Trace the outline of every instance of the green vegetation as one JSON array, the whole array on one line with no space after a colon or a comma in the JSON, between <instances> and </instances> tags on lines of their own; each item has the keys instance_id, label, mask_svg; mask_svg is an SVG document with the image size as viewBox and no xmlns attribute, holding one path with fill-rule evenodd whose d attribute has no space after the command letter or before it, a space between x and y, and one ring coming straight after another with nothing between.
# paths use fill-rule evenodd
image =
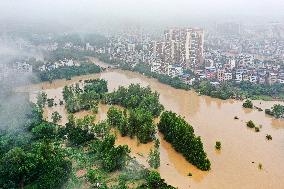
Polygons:
<instances>
[{"instance_id":1,"label":"green vegetation","mask_svg":"<svg viewBox=\"0 0 284 189\"><path fill-rule=\"evenodd\" d=\"M155 126L153 122L153 117L149 111L142 109L138 109L130 110L129 116L127 116L126 112L124 113L116 108L115 107L111 107L108 112L107 114L108 120L109 125L118 129L120 132L122 136L128 136L132 137L136 136L140 143L146 143L152 141L155 137Z\"/></svg>"},{"instance_id":2,"label":"green vegetation","mask_svg":"<svg viewBox=\"0 0 284 189\"><path fill-rule=\"evenodd\" d=\"M242 106L245 108L249 108L252 109L253 108L253 104L251 100L247 99L243 104Z\"/></svg>"},{"instance_id":3,"label":"green vegetation","mask_svg":"<svg viewBox=\"0 0 284 189\"><path fill-rule=\"evenodd\" d=\"M221 99L225 100L234 97L235 95L234 89L232 89L232 86L226 83L223 83L218 86L218 87L213 85L208 81L200 81L202 82L198 82L194 83L193 88L198 92L203 95L211 96L212 97Z\"/></svg>"},{"instance_id":4,"label":"green vegetation","mask_svg":"<svg viewBox=\"0 0 284 189\"><path fill-rule=\"evenodd\" d=\"M111 172L120 169L125 166L128 154L130 151L126 145L122 146L120 146L120 145L116 147L114 146L115 142L115 137L112 135L108 135L102 140L98 140L94 141L91 145L91 150L97 157L97 158L101 160L101 164L104 171Z\"/></svg>"},{"instance_id":5,"label":"green vegetation","mask_svg":"<svg viewBox=\"0 0 284 189\"><path fill-rule=\"evenodd\" d=\"M53 98L49 98L48 100L47 98L47 103L48 107L53 107L54 105L54 99Z\"/></svg>"},{"instance_id":6,"label":"green vegetation","mask_svg":"<svg viewBox=\"0 0 284 189\"><path fill-rule=\"evenodd\" d=\"M156 138L155 143L154 149L151 149L149 154L148 157L148 162L151 168L152 168L156 169L160 167L160 156L159 147L160 143L158 139L157 140Z\"/></svg>"},{"instance_id":7,"label":"green vegetation","mask_svg":"<svg viewBox=\"0 0 284 189\"><path fill-rule=\"evenodd\" d=\"M260 132L260 128L259 127L255 127L255 132Z\"/></svg>"},{"instance_id":8,"label":"green vegetation","mask_svg":"<svg viewBox=\"0 0 284 189\"><path fill-rule=\"evenodd\" d=\"M251 128L255 128L256 127L253 121L251 120L249 121L248 121L246 125L247 125L247 127Z\"/></svg>"},{"instance_id":9,"label":"green vegetation","mask_svg":"<svg viewBox=\"0 0 284 189\"><path fill-rule=\"evenodd\" d=\"M104 80L99 79L96 79L92 80L88 80L84 81L83 88L84 89L81 88L79 82L74 85L69 86L65 86L63 89L63 97L65 101L65 105L67 110L69 113L73 113L77 112L81 110L87 110L96 109L100 99L101 99L108 90L107 87L107 82Z\"/></svg>"},{"instance_id":10,"label":"green vegetation","mask_svg":"<svg viewBox=\"0 0 284 189\"><path fill-rule=\"evenodd\" d=\"M0 132L0 188L6 189L15 188L81 188L88 182L95 188L99 182L99 188L113 189L126 189L130 188L145 189L152 188L173 189L173 187L167 185L157 172L149 171L144 168L129 157L129 150L127 146L114 146L115 137L110 134L110 128L106 122L94 124L94 116L87 116L81 119L75 119L71 113L69 120L65 127L60 127L56 124L47 122L42 120L42 109L37 106L33 106L32 112L27 115L30 118L26 125L25 135L21 132L17 133ZM76 175L81 171L83 175ZM111 173L116 170L115 174Z\"/></svg>"},{"instance_id":11,"label":"green vegetation","mask_svg":"<svg viewBox=\"0 0 284 189\"><path fill-rule=\"evenodd\" d=\"M78 66L68 66L60 67L55 69L44 71L42 71L36 72L37 76L40 80L41 81L52 81L58 79L65 79L70 80L72 77L77 76L90 74L97 73L101 72L101 68L98 66L94 64L90 63L80 63L80 65Z\"/></svg>"},{"instance_id":12,"label":"green vegetation","mask_svg":"<svg viewBox=\"0 0 284 189\"><path fill-rule=\"evenodd\" d=\"M56 135L57 137L56 125L46 122L42 120L42 109L33 105L32 108L32 112L28 116L29 120L27 122L25 127L26 129L19 134L13 133L16 131L0 132L1 149L0 152L0 188L6 189L15 188L61 188L68 180L71 170L71 161L66 155L65 150L60 147L55 141ZM26 133L23 135L31 136L31 138L27 137L22 137L23 133Z\"/></svg>"},{"instance_id":13,"label":"green vegetation","mask_svg":"<svg viewBox=\"0 0 284 189\"><path fill-rule=\"evenodd\" d=\"M108 110L107 115L107 119L108 123L110 126L118 129L123 137L128 135L129 133L128 122L126 113L124 113L117 108L116 108L113 106Z\"/></svg>"},{"instance_id":14,"label":"green vegetation","mask_svg":"<svg viewBox=\"0 0 284 189\"><path fill-rule=\"evenodd\" d=\"M129 132L130 137L137 136L138 140L142 143L146 143L152 141L155 137L155 133L156 131L155 126L153 122L153 117L150 112L144 109L142 109L136 108L138 109L131 110L130 113L128 120L128 124Z\"/></svg>"},{"instance_id":15,"label":"green vegetation","mask_svg":"<svg viewBox=\"0 0 284 189\"><path fill-rule=\"evenodd\" d=\"M215 147L217 150L221 150L221 142L220 141L216 141Z\"/></svg>"},{"instance_id":16,"label":"green vegetation","mask_svg":"<svg viewBox=\"0 0 284 189\"><path fill-rule=\"evenodd\" d=\"M115 91L106 95L104 100L106 104L118 105L130 109L137 109L146 110L150 112L154 117L158 117L160 114L164 109L163 105L160 104L159 99L159 94L156 92L152 92L150 88L151 87L142 87L138 84L132 84L127 88L120 86L117 91Z\"/></svg>"},{"instance_id":17,"label":"green vegetation","mask_svg":"<svg viewBox=\"0 0 284 189\"><path fill-rule=\"evenodd\" d=\"M172 112L166 111L161 115L160 121L158 125L160 132L164 134L165 140L172 144L175 149L179 152L183 154L183 155L187 160L198 168L205 171L210 169L211 164L205 152L204 153L203 145L200 138L195 136L193 127L187 123L184 119Z\"/></svg>"},{"instance_id":18,"label":"green vegetation","mask_svg":"<svg viewBox=\"0 0 284 189\"><path fill-rule=\"evenodd\" d=\"M37 97L37 103L36 103L38 107L43 108L45 105L47 101L47 94L44 92L42 92L38 94Z\"/></svg>"},{"instance_id":19,"label":"green vegetation","mask_svg":"<svg viewBox=\"0 0 284 189\"><path fill-rule=\"evenodd\" d=\"M149 171L146 176L146 183L136 189L173 189L175 188L171 186L166 184L162 178L161 180L160 174L158 172L154 171Z\"/></svg>"},{"instance_id":20,"label":"green vegetation","mask_svg":"<svg viewBox=\"0 0 284 189\"><path fill-rule=\"evenodd\" d=\"M284 106L279 104L275 104L271 109L265 109L265 113L269 115L273 116L278 119L279 118L283 118L284 116Z\"/></svg>"},{"instance_id":21,"label":"green vegetation","mask_svg":"<svg viewBox=\"0 0 284 189\"><path fill-rule=\"evenodd\" d=\"M51 118L53 123L55 124L61 120L62 116L56 111L52 113Z\"/></svg>"},{"instance_id":22,"label":"green vegetation","mask_svg":"<svg viewBox=\"0 0 284 189\"><path fill-rule=\"evenodd\" d=\"M89 141L90 141L96 138L93 132L91 132L91 129L96 125L93 123L95 118L94 116L86 116L82 119L77 119L76 121L74 117L71 113L68 118L68 123L66 123L66 127L61 129L61 135L67 135L68 140L69 144L76 146L83 145Z\"/></svg>"},{"instance_id":23,"label":"green vegetation","mask_svg":"<svg viewBox=\"0 0 284 189\"><path fill-rule=\"evenodd\" d=\"M267 141L268 140L272 140L272 136L268 134L266 136Z\"/></svg>"},{"instance_id":24,"label":"green vegetation","mask_svg":"<svg viewBox=\"0 0 284 189\"><path fill-rule=\"evenodd\" d=\"M262 164L260 163L259 162L258 167L261 171L263 168Z\"/></svg>"},{"instance_id":25,"label":"green vegetation","mask_svg":"<svg viewBox=\"0 0 284 189\"><path fill-rule=\"evenodd\" d=\"M216 86L212 85L209 81L202 81L200 82L198 81L194 83L193 88L198 92L199 92L204 95L210 96L215 98L226 99L233 98L242 99L246 98L257 99L269 100L276 99L280 99L283 97L284 91L284 86L280 84L267 85L253 84L249 82L244 82L238 83L232 82L228 82L220 84L220 86Z\"/></svg>"}]
</instances>

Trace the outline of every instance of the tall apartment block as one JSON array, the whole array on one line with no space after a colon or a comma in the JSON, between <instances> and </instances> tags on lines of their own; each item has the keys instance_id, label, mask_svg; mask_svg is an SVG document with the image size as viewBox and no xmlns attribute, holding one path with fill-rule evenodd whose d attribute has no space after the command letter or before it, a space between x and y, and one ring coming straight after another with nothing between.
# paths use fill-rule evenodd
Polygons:
<instances>
[{"instance_id":1,"label":"tall apartment block","mask_svg":"<svg viewBox=\"0 0 284 189\"><path fill-rule=\"evenodd\" d=\"M204 61L204 32L202 29L186 28L179 28L175 29L169 29L164 32L164 40L165 42L163 51L165 58L164 56L165 63L172 64L177 64L187 68L196 68L202 65Z\"/></svg>"}]
</instances>

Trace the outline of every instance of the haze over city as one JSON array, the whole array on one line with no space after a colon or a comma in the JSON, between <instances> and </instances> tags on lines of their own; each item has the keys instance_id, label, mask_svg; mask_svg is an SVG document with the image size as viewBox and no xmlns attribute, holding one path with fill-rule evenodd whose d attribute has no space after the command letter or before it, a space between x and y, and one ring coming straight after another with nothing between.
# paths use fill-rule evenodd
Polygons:
<instances>
[{"instance_id":1,"label":"haze over city","mask_svg":"<svg viewBox=\"0 0 284 189\"><path fill-rule=\"evenodd\" d=\"M56 188L77 189L189 189L277 189L284 188L284 148L284 0L0 0L0 189L52 189Z\"/></svg>"}]
</instances>

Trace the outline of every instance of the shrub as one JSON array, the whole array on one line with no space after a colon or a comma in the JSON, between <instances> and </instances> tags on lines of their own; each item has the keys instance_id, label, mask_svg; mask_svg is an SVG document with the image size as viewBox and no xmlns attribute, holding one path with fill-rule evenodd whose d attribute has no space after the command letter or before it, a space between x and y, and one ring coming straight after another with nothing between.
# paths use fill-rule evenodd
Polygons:
<instances>
[{"instance_id":1,"label":"shrub","mask_svg":"<svg viewBox=\"0 0 284 189\"><path fill-rule=\"evenodd\" d=\"M251 121L247 122L246 126L247 124L247 127L251 128L255 128L255 123L254 125L253 121L249 120Z\"/></svg>"},{"instance_id":2,"label":"shrub","mask_svg":"<svg viewBox=\"0 0 284 189\"><path fill-rule=\"evenodd\" d=\"M260 128L259 127L255 127L255 132L259 132L260 130Z\"/></svg>"},{"instance_id":3,"label":"shrub","mask_svg":"<svg viewBox=\"0 0 284 189\"><path fill-rule=\"evenodd\" d=\"M245 108L251 108L252 110L253 106L253 105L252 101L251 101L247 99L243 104L242 106Z\"/></svg>"},{"instance_id":4,"label":"shrub","mask_svg":"<svg viewBox=\"0 0 284 189\"><path fill-rule=\"evenodd\" d=\"M268 134L266 136L267 141L268 140L272 140L272 136Z\"/></svg>"},{"instance_id":5,"label":"shrub","mask_svg":"<svg viewBox=\"0 0 284 189\"><path fill-rule=\"evenodd\" d=\"M221 142L220 141L216 141L215 148L218 150L222 149L221 148Z\"/></svg>"}]
</instances>

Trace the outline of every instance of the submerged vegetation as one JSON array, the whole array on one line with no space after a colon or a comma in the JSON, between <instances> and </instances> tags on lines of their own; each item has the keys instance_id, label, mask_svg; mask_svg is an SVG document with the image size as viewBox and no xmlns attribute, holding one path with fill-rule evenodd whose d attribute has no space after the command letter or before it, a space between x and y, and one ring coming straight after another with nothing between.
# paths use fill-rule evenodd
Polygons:
<instances>
[{"instance_id":1,"label":"submerged vegetation","mask_svg":"<svg viewBox=\"0 0 284 189\"><path fill-rule=\"evenodd\" d=\"M246 123L247 127L251 128L255 128L256 127L254 122L251 120Z\"/></svg>"},{"instance_id":2,"label":"submerged vegetation","mask_svg":"<svg viewBox=\"0 0 284 189\"><path fill-rule=\"evenodd\" d=\"M220 141L216 141L215 146L215 147L217 150L221 150L221 142Z\"/></svg>"},{"instance_id":3,"label":"submerged vegetation","mask_svg":"<svg viewBox=\"0 0 284 189\"><path fill-rule=\"evenodd\" d=\"M251 100L247 99L243 104L242 106L245 108L249 108L252 109L253 108L253 104Z\"/></svg>"},{"instance_id":4,"label":"submerged vegetation","mask_svg":"<svg viewBox=\"0 0 284 189\"><path fill-rule=\"evenodd\" d=\"M78 112L82 110L87 110L96 109L97 105L98 105L99 101L108 90L107 87L107 82L104 80L99 79L95 79L93 80L87 80L83 82L85 83L77 83L74 85L69 86L65 86L63 89L63 97L65 101L65 105L67 110L69 113L73 113Z\"/></svg>"},{"instance_id":5,"label":"submerged vegetation","mask_svg":"<svg viewBox=\"0 0 284 189\"><path fill-rule=\"evenodd\" d=\"M104 98L105 103L113 105L118 105L132 110L137 109L148 111L155 117L158 117L160 114L164 109L163 105L160 104L159 99L159 94L156 92L152 92L151 88L149 87L142 87L138 84L131 84L128 88L120 86L117 90L113 92L106 95L105 96L105 100Z\"/></svg>"},{"instance_id":6,"label":"submerged vegetation","mask_svg":"<svg viewBox=\"0 0 284 189\"><path fill-rule=\"evenodd\" d=\"M110 189L114 188L121 189L135 188L140 189L154 189L158 188L165 189L174 189L174 187L167 185L157 172L147 170L141 166L129 156L130 149L126 146L114 146L115 138L110 132L110 128L107 122L102 122L94 124L94 116L86 116L81 119L76 119L71 113L68 119L68 123L64 126L60 126L55 123L51 123L44 120L42 114L44 106L40 107L36 105L32 105L32 111L27 115L29 119L26 123L24 129L20 134L0 131L0 188L6 189L15 188L81 188L87 184L96 187ZM25 135L21 134L25 131Z\"/></svg>"},{"instance_id":7,"label":"submerged vegetation","mask_svg":"<svg viewBox=\"0 0 284 189\"><path fill-rule=\"evenodd\" d=\"M150 152L148 156L148 162L151 168L152 168L156 169L160 167L160 156L159 147L160 143L159 140L156 139L155 142L154 148L150 150Z\"/></svg>"},{"instance_id":8,"label":"submerged vegetation","mask_svg":"<svg viewBox=\"0 0 284 189\"><path fill-rule=\"evenodd\" d=\"M269 115L273 116L278 119L279 118L283 118L284 116L284 106L279 104L275 104L271 109L265 109L265 113Z\"/></svg>"},{"instance_id":9,"label":"submerged vegetation","mask_svg":"<svg viewBox=\"0 0 284 189\"><path fill-rule=\"evenodd\" d=\"M198 168L205 171L210 170L211 164L203 148L203 144L200 137L195 136L193 127L190 125L182 118L173 112L165 111L161 116L158 126L160 132L163 133L165 140L172 144L176 151L182 153L187 160Z\"/></svg>"},{"instance_id":10,"label":"submerged vegetation","mask_svg":"<svg viewBox=\"0 0 284 189\"><path fill-rule=\"evenodd\" d=\"M132 139L135 135L141 144L142 143L146 143L152 141L155 137L155 133L156 131L155 126L153 122L153 117L150 112L142 109L138 109L130 110L129 115L128 117L124 111L124 113L116 108L112 107L108 110L107 115L109 124L113 127L117 128L120 132L122 136L130 136Z\"/></svg>"},{"instance_id":11,"label":"submerged vegetation","mask_svg":"<svg viewBox=\"0 0 284 189\"><path fill-rule=\"evenodd\" d=\"M208 81L199 81L194 83L193 87L196 91L201 93L201 94L225 100L226 99L233 98L242 99L246 98L255 99L262 99L266 100L268 99L270 100L274 98L279 99L283 98L284 90L284 85L280 84L266 85L259 85L253 84L249 82L244 82L244 81L240 83L230 82L222 83L218 86L216 86L212 84Z\"/></svg>"}]
</instances>

